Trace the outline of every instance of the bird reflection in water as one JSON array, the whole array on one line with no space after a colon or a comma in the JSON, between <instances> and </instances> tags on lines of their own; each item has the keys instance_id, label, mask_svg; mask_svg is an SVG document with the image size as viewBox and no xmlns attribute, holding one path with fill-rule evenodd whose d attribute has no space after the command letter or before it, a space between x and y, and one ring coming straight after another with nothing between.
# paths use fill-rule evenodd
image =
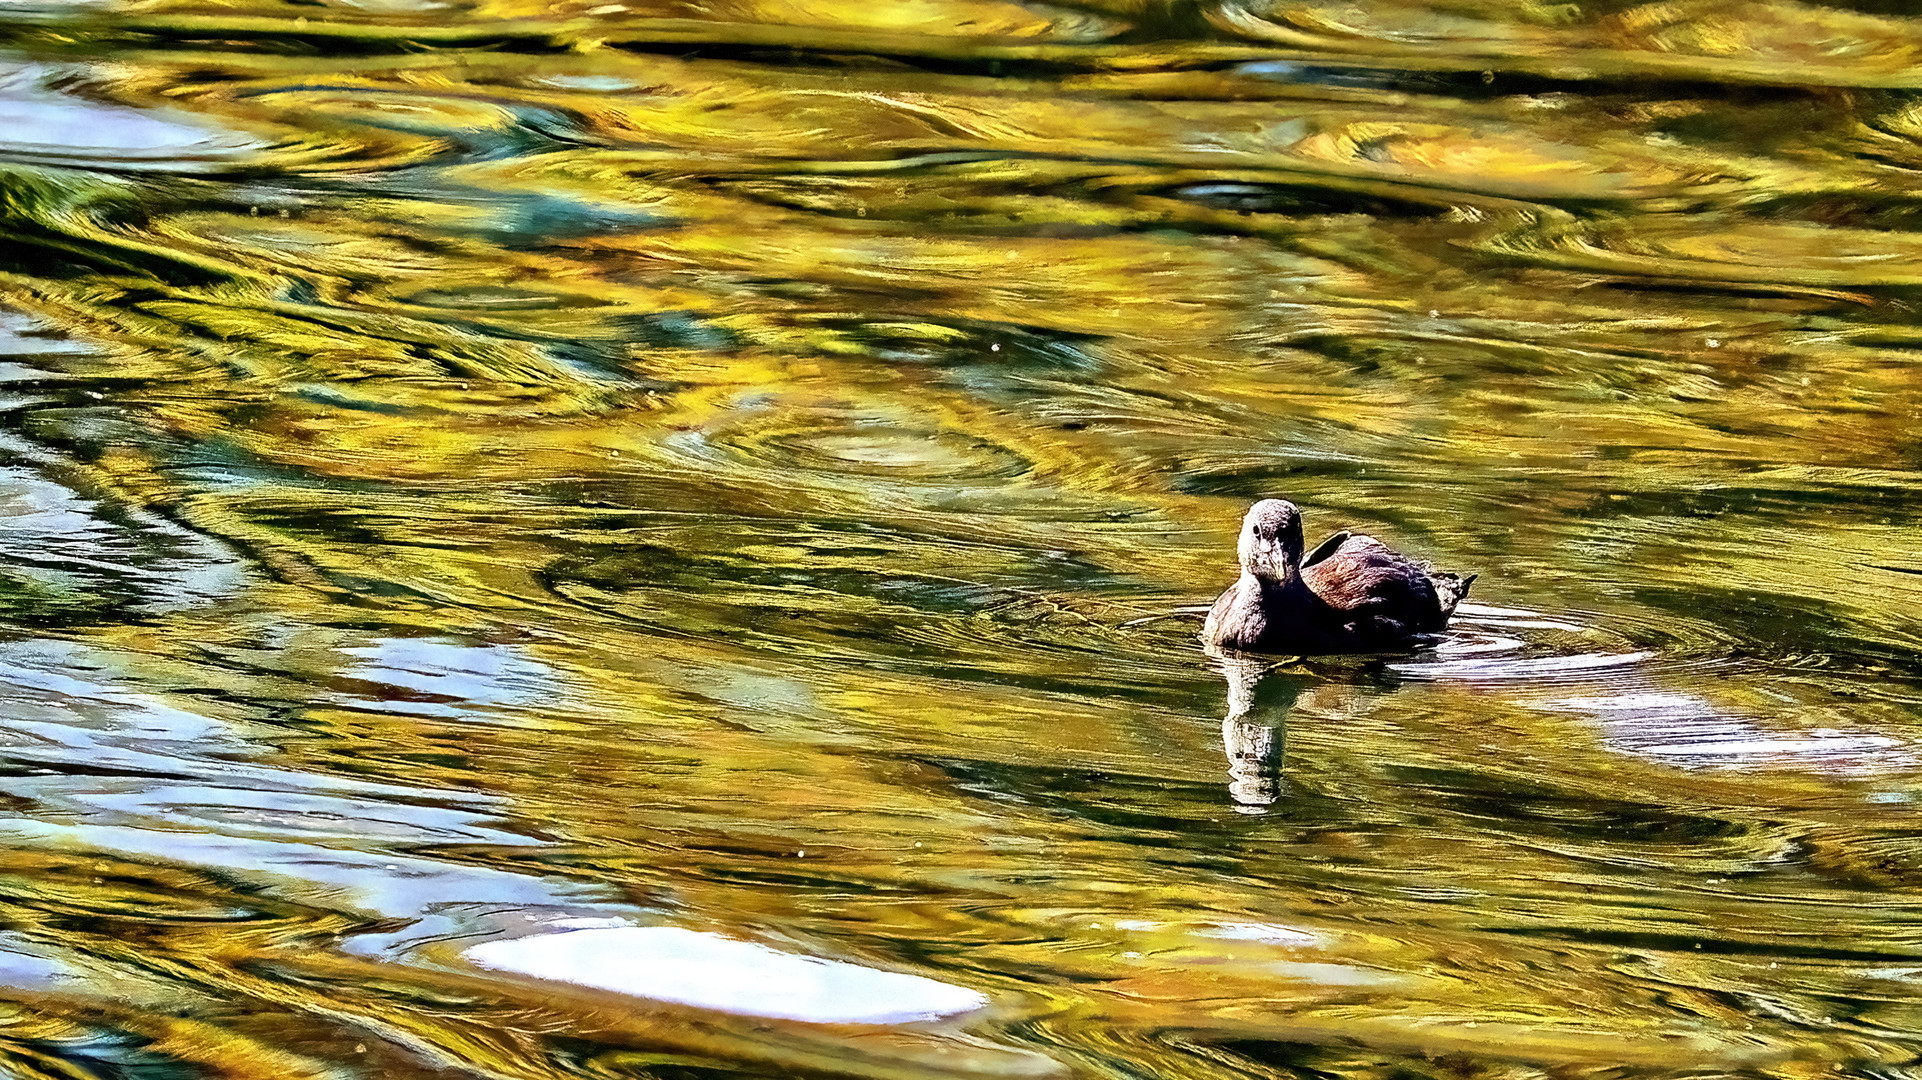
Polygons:
<instances>
[{"instance_id":1,"label":"bird reflection in water","mask_svg":"<svg viewBox=\"0 0 1922 1080\"><path fill-rule=\"evenodd\" d=\"M1227 681L1227 709L1223 719L1222 735L1229 768L1229 792L1240 812L1258 814L1278 800L1283 792L1282 769L1287 715L1294 707L1306 684L1299 676L1279 671L1285 661L1210 650L1211 660Z\"/></svg>"}]
</instances>

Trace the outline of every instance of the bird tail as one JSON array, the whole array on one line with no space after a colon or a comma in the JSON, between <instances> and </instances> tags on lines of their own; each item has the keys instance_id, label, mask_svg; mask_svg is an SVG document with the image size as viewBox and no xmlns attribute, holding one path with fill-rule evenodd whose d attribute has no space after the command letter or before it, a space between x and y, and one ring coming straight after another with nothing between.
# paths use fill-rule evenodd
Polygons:
<instances>
[{"instance_id":1,"label":"bird tail","mask_svg":"<svg viewBox=\"0 0 1922 1080\"><path fill-rule=\"evenodd\" d=\"M1443 620L1451 616L1461 601L1467 594L1471 585L1478 577L1478 573L1471 573L1463 576L1447 572L1431 573L1431 580L1435 588Z\"/></svg>"}]
</instances>

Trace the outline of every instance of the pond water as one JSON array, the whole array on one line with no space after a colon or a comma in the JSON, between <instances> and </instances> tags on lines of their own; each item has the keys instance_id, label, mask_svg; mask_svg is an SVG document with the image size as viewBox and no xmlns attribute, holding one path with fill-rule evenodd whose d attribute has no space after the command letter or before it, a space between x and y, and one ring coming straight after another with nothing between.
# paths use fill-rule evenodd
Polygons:
<instances>
[{"instance_id":1,"label":"pond water","mask_svg":"<svg viewBox=\"0 0 1922 1080\"><path fill-rule=\"evenodd\" d=\"M1922 22L1892 3L1209 0L614 0L26 0L0 12L0 894L0 1073L68 1077L1892 1077L1922 1063L1922 316ZM1300 503L1311 535L1356 528L1481 580L1445 638L1404 656L1215 663L1194 640L1202 608L1230 579L1240 514L1270 495Z\"/></svg>"}]
</instances>

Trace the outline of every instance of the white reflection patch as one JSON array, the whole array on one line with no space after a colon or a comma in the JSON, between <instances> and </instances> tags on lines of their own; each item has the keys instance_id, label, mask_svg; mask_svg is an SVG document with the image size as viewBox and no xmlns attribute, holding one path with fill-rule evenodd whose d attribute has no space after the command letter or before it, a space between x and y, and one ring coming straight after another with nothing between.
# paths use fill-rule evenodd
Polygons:
<instances>
[{"instance_id":1,"label":"white reflection patch","mask_svg":"<svg viewBox=\"0 0 1922 1080\"><path fill-rule=\"evenodd\" d=\"M896 1024L954 1015L986 1006L987 998L974 990L921 977L788 953L754 943L676 927L625 926L570 931L479 943L467 949L464 956L483 968L735 1014L822 1023Z\"/></svg>"},{"instance_id":2,"label":"white reflection patch","mask_svg":"<svg viewBox=\"0 0 1922 1080\"><path fill-rule=\"evenodd\" d=\"M378 701L380 711L432 716L457 716L466 712L469 705L514 707L552 704L563 695L561 681L553 669L510 645L470 643L452 639L391 637L341 651L359 660L343 673L350 677L440 699L436 701ZM376 703L358 697L350 702L364 707Z\"/></svg>"}]
</instances>

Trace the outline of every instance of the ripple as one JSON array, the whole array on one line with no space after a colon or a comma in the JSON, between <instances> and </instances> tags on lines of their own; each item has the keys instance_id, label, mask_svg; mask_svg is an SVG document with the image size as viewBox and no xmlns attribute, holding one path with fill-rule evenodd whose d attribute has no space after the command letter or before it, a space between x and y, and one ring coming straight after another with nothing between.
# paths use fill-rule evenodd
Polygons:
<instances>
[{"instance_id":1,"label":"ripple","mask_svg":"<svg viewBox=\"0 0 1922 1080\"><path fill-rule=\"evenodd\" d=\"M1505 12L1493 6L1473 10L1416 2L1393 2L1358 5L1338 0L1231 0L1203 8L1212 23L1231 33L1301 48L1386 57L1419 58L1427 65L1511 71L1582 71L1588 76L1856 86L1913 86L1922 33L1915 21L1803 4L1736 5L1724 0L1684 0L1660 5L1564 7L1552 21Z\"/></svg>"},{"instance_id":2,"label":"ripple","mask_svg":"<svg viewBox=\"0 0 1922 1080\"><path fill-rule=\"evenodd\" d=\"M475 98L439 97L416 93L395 93L369 89L344 87L261 92L252 99L263 106L314 115L340 121L399 130L407 133L451 137L471 137L484 133L501 134L515 129L521 118L508 105Z\"/></svg>"},{"instance_id":3,"label":"ripple","mask_svg":"<svg viewBox=\"0 0 1922 1080\"><path fill-rule=\"evenodd\" d=\"M1639 680L1657 671L1676 671L1731 664L1736 642L1710 625L1671 617L1600 616L1576 611L1560 616L1525 609L1500 607L1469 602L1462 605L1448 635L1433 649L1433 659L1392 664L1394 670L1418 678L1486 684L1516 683L1537 686L1578 684L1607 685L1625 676Z\"/></svg>"},{"instance_id":4,"label":"ripple","mask_svg":"<svg viewBox=\"0 0 1922 1080\"><path fill-rule=\"evenodd\" d=\"M1770 730L1760 724L1721 710L1704 698L1688 693L1651 690L1605 697L1577 697L1538 702L1538 707L1587 715L1603 723L1609 742L1625 750L1685 765L1782 765L1848 772L1877 772L1913 768L1922 761L1914 746L1898 738L1877 733L1826 728L1788 732Z\"/></svg>"},{"instance_id":5,"label":"ripple","mask_svg":"<svg viewBox=\"0 0 1922 1080\"><path fill-rule=\"evenodd\" d=\"M1030 550L1012 537L964 539L871 524L836 526L733 519L655 528L612 550L594 550L550 566L544 576L555 593L567 601L659 627L701 636L728 626L734 639L776 654L967 682L1011 683L1039 690L1157 696L1201 677L1194 618L1162 618L1176 598L1145 593L1137 580L1061 550Z\"/></svg>"},{"instance_id":6,"label":"ripple","mask_svg":"<svg viewBox=\"0 0 1922 1080\"><path fill-rule=\"evenodd\" d=\"M89 498L20 467L0 467L0 616L37 625L118 617L128 612L156 612L195 606L232 595L249 581L243 559L227 547L154 514Z\"/></svg>"},{"instance_id":7,"label":"ripple","mask_svg":"<svg viewBox=\"0 0 1922 1080\"><path fill-rule=\"evenodd\" d=\"M667 6L669 10L694 14L711 21L712 33L732 22L736 28L758 24L778 27L788 41L803 41L823 30L884 33L898 48L920 37L936 39L959 36L974 40L1096 42L1121 31L1127 24L1100 14L1065 8L1045 11L1004 0L898 0L881 7L845 4L834 0L709 0L696 3L683 2Z\"/></svg>"},{"instance_id":8,"label":"ripple","mask_svg":"<svg viewBox=\"0 0 1922 1080\"><path fill-rule=\"evenodd\" d=\"M1033 467L1024 455L970 432L931 425L917 418L829 407L781 409L703 431L685 433L670 441L678 450L791 477L793 473L925 485L1012 479L1028 473Z\"/></svg>"},{"instance_id":9,"label":"ripple","mask_svg":"<svg viewBox=\"0 0 1922 1080\"><path fill-rule=\"evenodd\" d=\"M1057 597L1005 591L966 618L930 620L895 628L902 638L941 662L995 678L1022 677L1033 683L1084 689L1099 685L1110 695L1157 696L1160 688L1195 681L1202 670L1196 650L1194 622L1184 619L1159 620L1138 630L1125 628L1145 600L1133 594L1127 607L1088 597Z\"/></svg>"},{"instance_id":10,"label":"ripple","mask_svg":"<svg viewBox=\"0 0 1922 1080\"><path fill-rule=\"evenodd\" d=\"M1642 222L1629 226L1529 229L1491 238L1482 245L1489 251L1564 268L1764 287L1848 288L1922 285L1922 240L1911 234L1885 230L1842 228L1811 223L1748 221L1709 231L1694 222L1686 230L1672 223Z\"/></svg>"},{"instance_id":11,"label":"ripple","mask_svg":"<svg viewBox=\"0 0 1922 1080\"><path fill-rule=\"evenodd\" d=\"M1522 609L1464 603L1453 629L1434 651L1434 659L1391 664L1393 670L1418 679L1465 684L1533 709L1584 716L1596 724L1604 743L1619 751L1682 767L1789 767L1831 772L1872 773L1911 768L1922 762L1922 750L1906 740L1872 731L1798 727L1788 711L1758 709L1745 690L1774 681L1796 658L1766 660L1712 625L1667 614L1630 616L1572 612L1562 617Z\"/></svg>"},{"instance_id":12,"label":"ripple","mask_svg":"<svg viewBox=\"0 0 1922 1080\"><path fill-rule=\"evenodd\" d=\"M224 162L263 150L265 145L241 133L220 129L201 116L170 110L138 109L89 101L43 88L55 72L38 64L0 68L0 147L10 159L71 166L162 169L187 172L207 162Z\"/></svg>"},{"instance_id":13,"label":"ripple","mask_svg":"<svg viewBox=\"0 0 1922 1080\"><path fill-rule=\"evenodd\" d=\"M380 638L368 645L344 648L340 651L356 661L342 672L342 679L364 684L368 694L342 694L337 700L342 704L371 711L457 718L482 712L544 705L550 707L569 695L554 669L510 645L467 642L453 639Z\"/></svg>"},{"instance_id":14,"label":"ripple","mask_svg":"<svg viewBox=\"0 0 1922 1080\"><path fill-rule=\"evenodd\" d=\"M873 427L862 430L835 432L805 432L771 438L760 445L783 454L798 465L870 475L924 479L981 479L1018 476L1029 469L1027 463L1004 449L972 438L948 432L916 431L885 427Z\"/></svg>"}]
</instances>

